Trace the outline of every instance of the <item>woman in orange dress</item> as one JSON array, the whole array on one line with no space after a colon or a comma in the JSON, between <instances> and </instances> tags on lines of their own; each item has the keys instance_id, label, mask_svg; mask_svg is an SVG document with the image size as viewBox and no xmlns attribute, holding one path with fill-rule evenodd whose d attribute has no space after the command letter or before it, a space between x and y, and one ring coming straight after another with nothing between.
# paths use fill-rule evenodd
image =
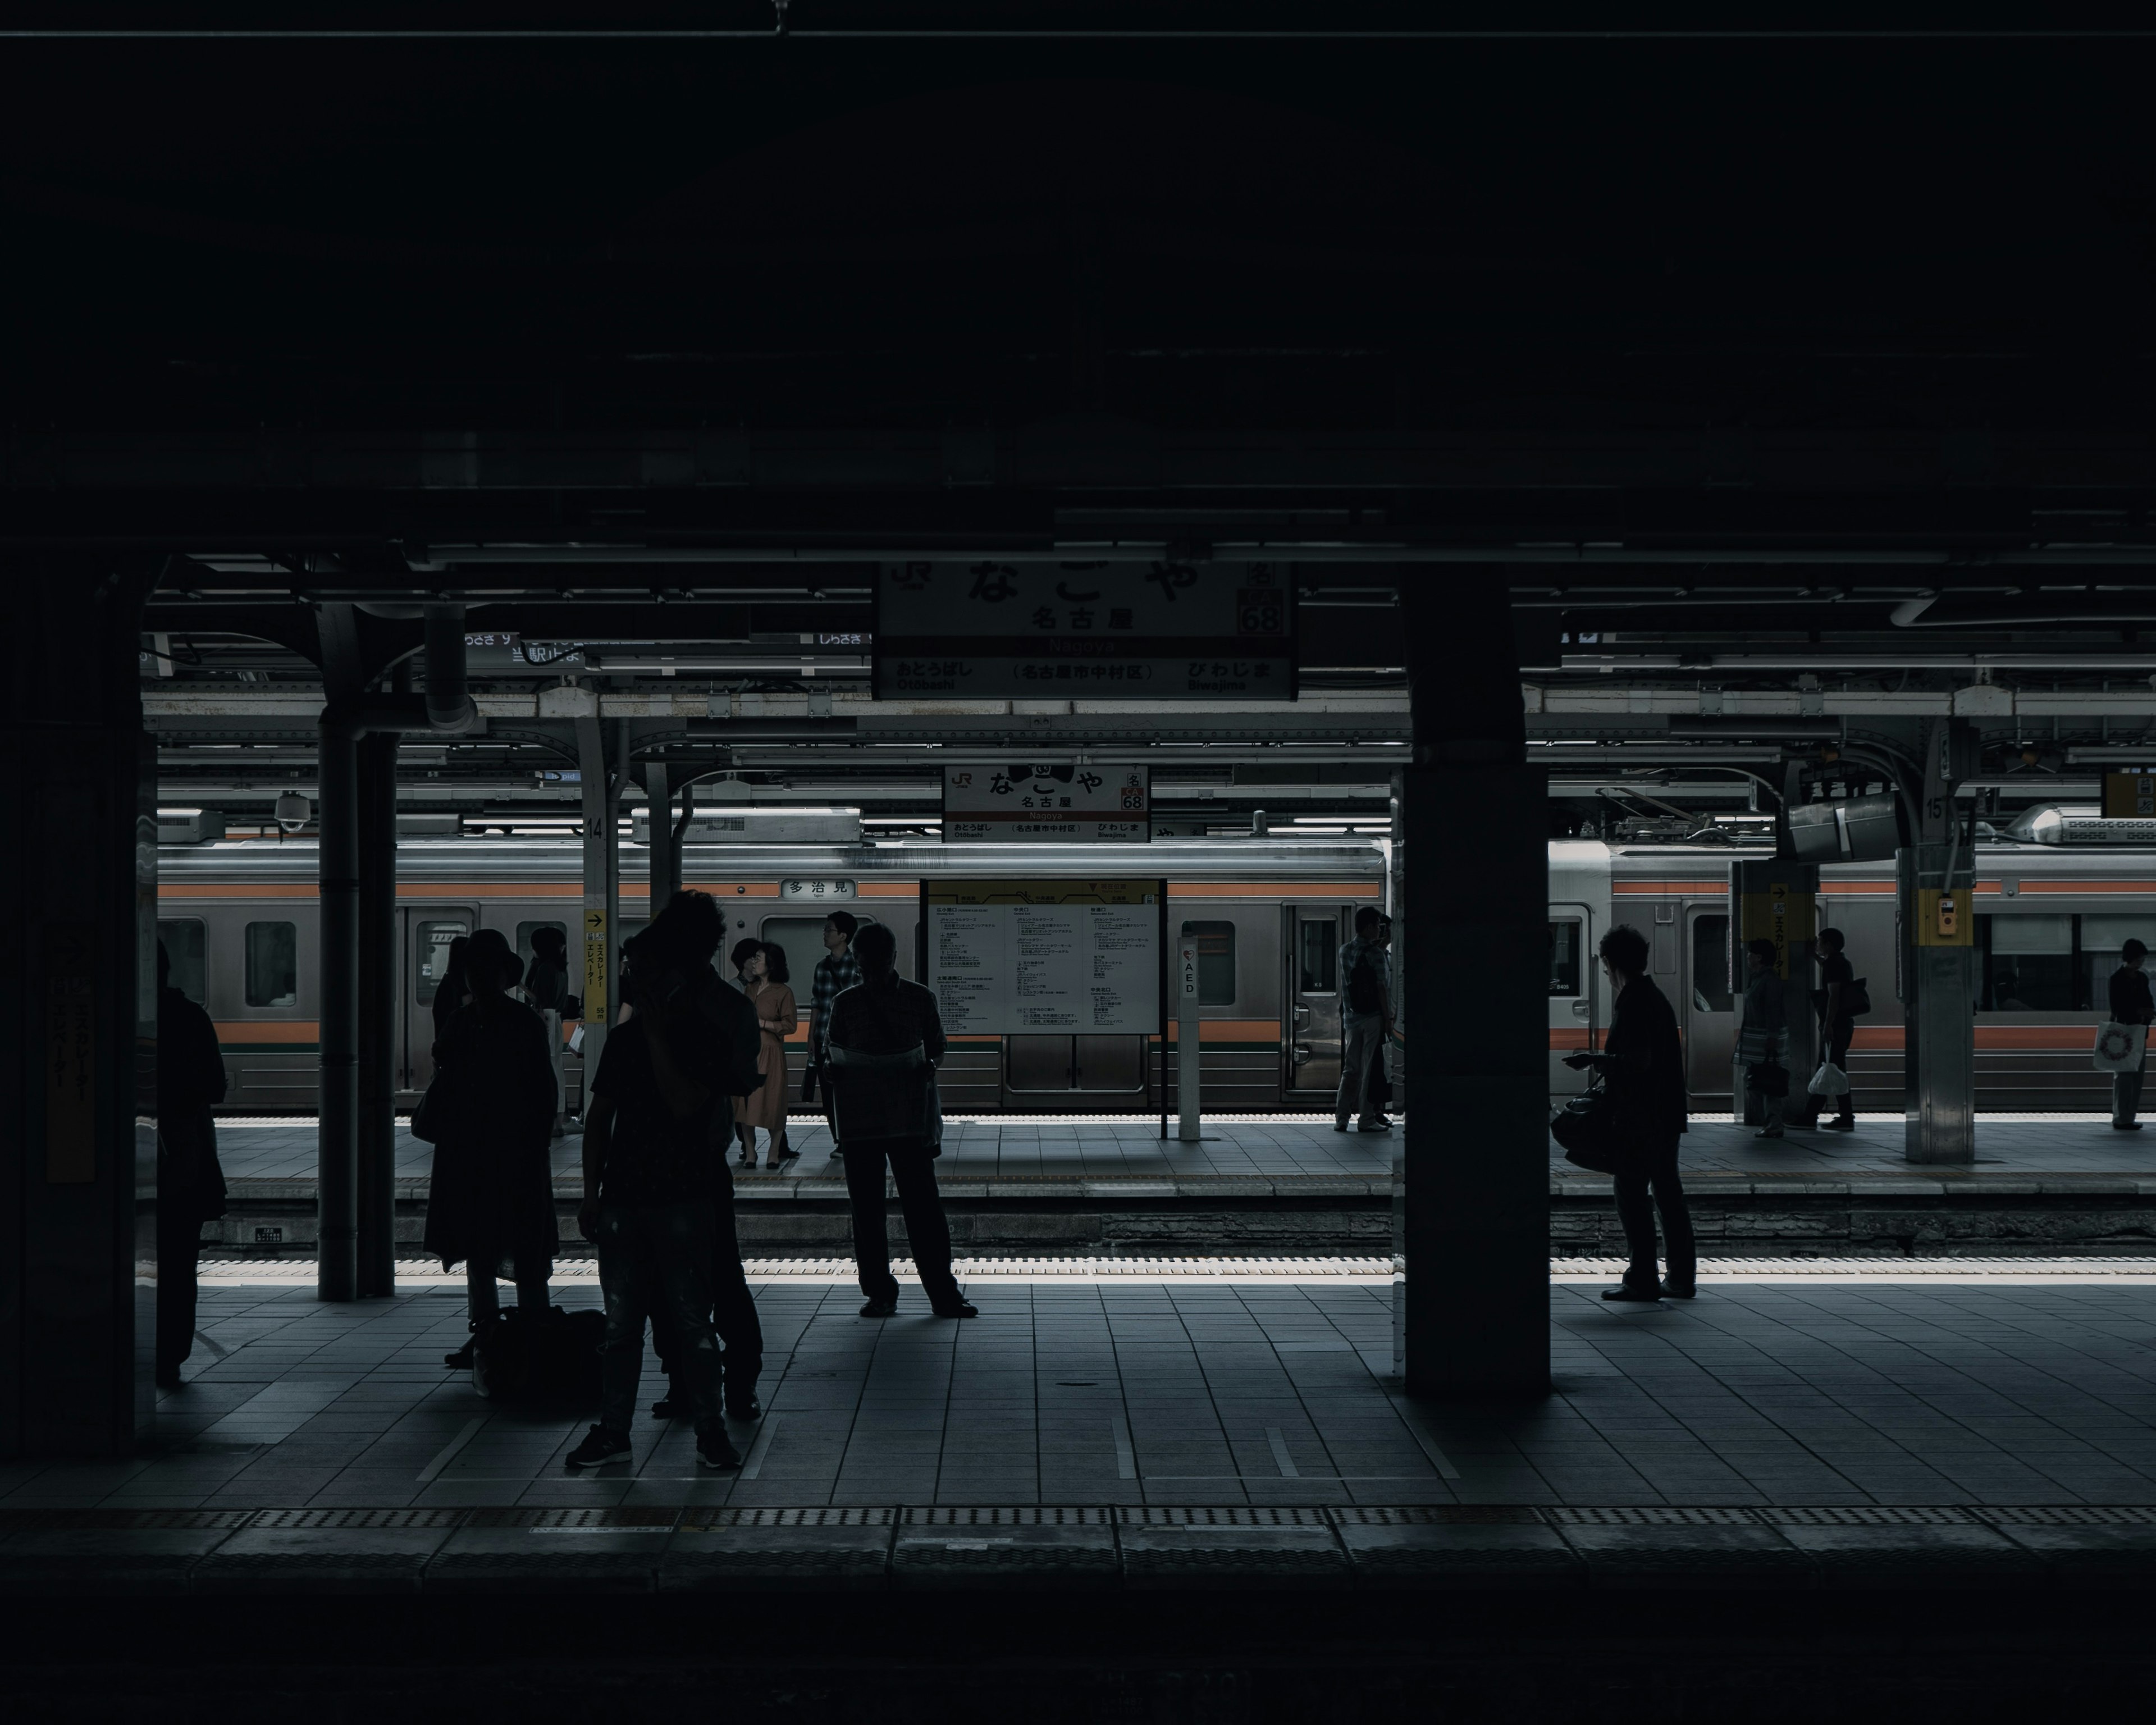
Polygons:
<instances>
[{"instance_id":1,"label":"woman in orange dress","mask_svg":"<svg viewBox=\"0 0 2156 1725\"><path fill-rule=\"evenodd\" d=\"M741 1166L756 1166L756 1131L760 1127L770 1133L767 1168L778 1168L798 1155L788 1143L787 1122L788 1078L784 1045L798 1024L798 1010L783 948L765 942L742 965L745 993L757 1010L761 1034L757 1067L765 1081L747 1097L734 1100L736 1127L742 1147Z\"/></svg>"}]
</instances>

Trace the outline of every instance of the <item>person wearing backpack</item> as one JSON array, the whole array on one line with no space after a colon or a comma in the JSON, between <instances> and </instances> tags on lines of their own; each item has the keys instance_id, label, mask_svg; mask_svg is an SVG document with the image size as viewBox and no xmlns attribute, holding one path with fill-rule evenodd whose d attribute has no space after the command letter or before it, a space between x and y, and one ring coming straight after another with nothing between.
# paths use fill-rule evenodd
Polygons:
<instances>
[{"instance_id":1,"label":"person wearing backpack","mask_svg":"<svg viewBox=\"0 0 2156 1725\"><path fill-rule=\"evenodd\" d=\"M1357 1116L1358 1129L1368 1132L1389 1130L1391 1123L1373 1095L1373 1079L1382 1070L1383 1051L1393 1026L1389 968L1383 938L1384 916L1373 906L1359 908L1354 918L1355 936L1339 948L1338 961L1342 1019L1342 1075L1335 1106L1335 1131L1348 1132L1351 1116Z\"/></svg>"},{"instance_id":2,"label":"person wearing backpack","mask_svg":"<svg viewBox=\"0 0 2156 1725\"><path fill-rule=\"evenodd\" d=\"M1820 1043L1825 1060L1848 1075L1848 1054L1853 1040L1854 1018L1869 1008L1845 952L1845 940L1842 932L1829 927L1820 931L1817 937L1821 985L1816 998L1820 1018ZM1820 1130L1854 1132L1853 1089L1845 1089L1838 1099L1839 1109L1835 1118L1820 1122Z\"/></svg>"}]
</instances>

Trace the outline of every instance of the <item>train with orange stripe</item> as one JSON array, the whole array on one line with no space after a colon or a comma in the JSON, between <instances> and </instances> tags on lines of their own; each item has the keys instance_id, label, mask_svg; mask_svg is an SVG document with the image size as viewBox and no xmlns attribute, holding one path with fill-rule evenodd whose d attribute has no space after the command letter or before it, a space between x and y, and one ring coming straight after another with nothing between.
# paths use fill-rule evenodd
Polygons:
<instances>
[{"instance_id":1,"label":"train with orange stripe","mask_svg":"<svg viewBox=\"0 0 2156 1725\"><path fill-rule=\"evenodd\" d=\"M1328 1110L1338 1081L1339 949L1358 906L1385 903L1388 849L1381 841L1255 838L1131 845L887 844L865 847L690 843L684 876L726 904L732 932L770 941L786 950L803 1015L791 1050L795 1096L806 1051L806 1004L824 915L833 905L891 925L911 973L922 880L941 877L1150 877L1163 880L1171 925L1200 944L1202 1081L1206 1107L1217 1111ZM2120 943L2133 933L2156 950L2156 854L2144 849L1989 842L1980 845L1974 909L1982 980L1975 1011L1979 1107L2074 1111L2106 1106L2108 1081L2091 1069L2088 1052ZM311 841L244 840L161 846L160 927L180 985L208 1008L226 1055L233 1111L308 1113L316 1102L316 857ZM1594 947L1613 922L1631 923L1650 939L1653 973L1680 1013L1695 1111L1727 1110L1737 1017L1729 969L1730 846L1553 840L1549 848L1549 1071L1554 1094L1578 1087L1562 1056L1599 1041L1610 1009ZM409 1104L431 1076L432 999L449 939L481 927L498 928L528 958L533 931L551 923L572 936L582 924L581 848L573 839L404 839L398 849L396 971L398 1091ZM942 1075L952 1112L1146 1112L1172 1096L1173 1037L1056 1035L961 1038ZM1818 919L1841 928L1875 1004L1858 1030L1851 1062L1859 1109L1897 1111L1903 1105L1892 866L1883 863L1825 869ZM623 850L619 937L649 915L640 846ZM580 1062L564 1063L572 1107L580 1096Z\"/></svg>"},{"instance_id":2,"label":"train with orange stripe","mask_svg":"<svg viewBox=\"0 0 2156 1725\"><path fill-rule=\"evenodd\" d=\"M1385 850L1370 841L1249 839L1224 843L1168 839L1147 845L887 844L868 846L690 842L684 849L684 880L721 901L732 942L746 935L784 949L801 1014L789 1053L795 1097L805 1060L810 979L830 907L892 927L906 972L912 974L922 880L937 878L1130 878L1162 880L1171 928L1187 932L1200 947L1200 1035L1205 1106L1219 1111L1330 1107L1339 1080L1339 950L1358 907L1384 901ZM179 987L208 1008L225 1055L232 1112L307 1114L316 1106L317 1021L316 855L312 840L248 839L160 845L159 926ZM413 1104L432 1076L433 1002L451 939L480 927L497 928L529 962L534 932L551 924L581 947L582 844L573 838L447 837L399 840L396 917L396 1073L401 1101ZM1144 1112L1173 1093L1174 1025L1164 1045L1159 1036L1041 1034L957 1038L942 1076L945 1107L953 1113ZM635 933L649 915L645 850L632 843L621 850L618 941ZM572 1109L581 1103L582 1063L570 1054L563 1070Z\"/></svg>"},{"instance_id":3,"label":"train with orange stripe","mask_svg":"<svg viewBox=\"0 0 2156 1725\"><path fill-rule=\"evenodd\" d=\"M2109 1079L2090 1065L2095 1029L2107 1015L2107 980L2126 938L2137 937L2156 952L2156 854L2143 845L2061 845L1998 837L1978 844L1974 937L1979 956L1974 1033L1978 1108L2054 1112L2108 1109ZM1550 845L1549 1059L1553 1092L1577 1091L1583 1081L1560 1064L1564 1055L1594 1044L1609 1020L1607 985L1594 960L1596 942L1612 923L1630 923L1650 939L1651 973L1676 1008L1684 1037L1691 1108L1701 1113L1728 1110L1740 1000L1732 992L1730 846L1563 840ZM1849 1072L1859 1111L1903 1109L1903 1015L1898 997L1897 905L1892 863L1834 865L1822 870L1816 925L1841 929L1856 975L1866 980L1873 1010L1858 1021Z\"/></svg>"}]
</instances>

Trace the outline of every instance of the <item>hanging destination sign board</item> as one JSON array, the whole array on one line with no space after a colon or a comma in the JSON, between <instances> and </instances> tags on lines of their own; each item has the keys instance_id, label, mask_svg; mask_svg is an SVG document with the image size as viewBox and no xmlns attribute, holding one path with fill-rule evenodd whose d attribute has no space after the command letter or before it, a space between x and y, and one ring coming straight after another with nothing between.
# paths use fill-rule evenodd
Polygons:
<instances>
[{"instance_id":1,"label":"hanging destination sign board","mask_svg":"<svg viewBox=\"0 0 2156 1725\"><path fill-rule=\"evenodd\" d=\"M874 694L878 700L921 696L1163 700L1291 700L1296 694L1295 597L1288 564L1272 561L1086 565L983 562L890 562L879 567L873 645Z\"/></svg>"},{"instance_id":2,"label":"hanging destination sign board","mask_svg":"<svg viewBox=\"0 0 2156 1725\"><path fill-rule=\"evenodd\" d=\"M945 768L942 836L945 842L1043 839L1071 842L1147 842L1150 837L1148 768L1143 765L1019 764Z\"/></svg>"},{"instance_id":3,"label":"hanging destination sign board","mask_svg":"<svg viewBox=\"0 0 2156 1725\"><path fill-rule=\"evenodd\" d=\"M937 995L942 1023L949 1034L1161 1033L1164 883L1158 879L1085 880L924 880L921 892L926 982Z\"/></svg>"}]
</instances>

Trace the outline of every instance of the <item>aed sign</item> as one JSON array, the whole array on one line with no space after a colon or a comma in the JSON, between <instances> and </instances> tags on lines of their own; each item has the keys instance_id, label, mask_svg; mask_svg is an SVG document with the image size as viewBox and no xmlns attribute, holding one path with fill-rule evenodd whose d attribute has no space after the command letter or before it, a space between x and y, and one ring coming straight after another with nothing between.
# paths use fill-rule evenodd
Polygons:
<instances>
[{"instance_id":1,"label":"aed sign","mask_svg":"<svg viewBox=\"0 0 2156 1725\"><path fill-rule=\"evenodd\" d=\"M1188 562L1164 559L1149 563L1115 564L925 562L881 564L878 572L873 644L874 694L878 700L932 696L987 698L1178 701L1294 699L1296 690L1294 592L1288 564L1274 562Z\"/></svg>"}]
</instances>

